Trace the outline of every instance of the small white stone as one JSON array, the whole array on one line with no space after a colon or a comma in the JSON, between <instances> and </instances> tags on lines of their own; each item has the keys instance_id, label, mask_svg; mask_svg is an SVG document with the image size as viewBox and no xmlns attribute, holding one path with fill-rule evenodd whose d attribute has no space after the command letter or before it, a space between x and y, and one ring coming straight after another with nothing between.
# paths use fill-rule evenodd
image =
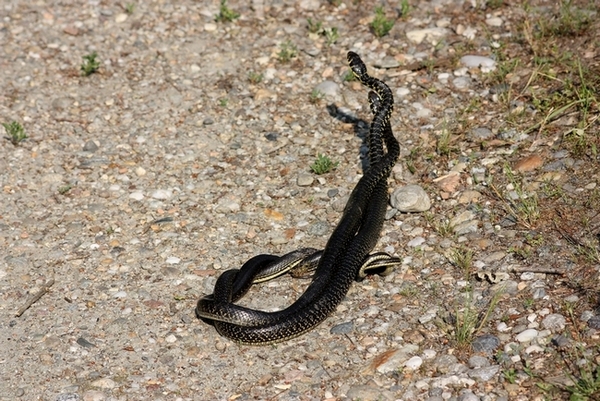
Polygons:
<instances>
[{"instance_id":1,"label":"small white stone","mask_svg":"<svg viewBox=\"0 0 600 401\"><path fill-rule=\"evenodd\" d=\"M102 378L94 381L90 384L94 387L102 388L107 389L112 389L116 387L116 383L111 379L107 378Z\"/></svg>"},{"instance_id":2,"label":"small white stone","mask_svg":"<svg viewBox=\"0 0 600 401\"><path fill-rule=\"evenodd\" d=\"M422 358L418 356L414 356L407 361L405 362L404 366L409 369L414 370L418 369L422 364L423 362Z\"/></svg>"},{"instance_id":3,"label":"small white stone","mask_svg":"<svg viewBox=\"0 0 600 401\"><path fill-rule=\"evenodd\" d=\"M522 332L518 334L515 338L517 341L522 343L524 342L528 342L534 339L538 336L538 330L532 329L527 329Z\"/></svg>"},{"instance_id":4,"label":"small white stone","mask_svg":"<svg viewBox=\"0 0 600 401\"><path fill-rule=\"evenodd\" d=\"M144 197L142 191L133 191L129 196L130 199L135 199L133 200L141 201Z\"/></svg>"},{"instance_id":5,"label":"small white stone","mask_svg":"<svg viewBox=\"0 0 600 401\"><path fill-rule=\"evenodd\" d=\"M177 339L175 335L171 334L169 334L165 339L166 342L169 343L173 343L177 341Z\"/></svg>"},{"instance_id":6,"label":"small white stone","mask_svg":"<svg viewBox=\"0 0 600 401\"><path fill-rule=\"evenodd\" d=\"M531 345L525 349L525 353L528 354L534 353L543 352L544 350L541 346L537 345Z\"/></svg>"},{"instance_id":7,"label":"small white stone","mask_svg":"<svg viewBox=\"0 0 600 401\"><path fill-rule=\"evenodd\" d=\"M127 293L124 291L119 291L114 294L113 295L114 298L123 298L127 297Z\"/></svg>"},{"instance_id":8,"label":"small white stone","mask_svg":"<svg viewBox=\"0 0 600 401\"><path fill-rule=\"evenodd\" d=\"M428 359L434 359L437 354L437 352L435 350L431 349L427 349L423 351L423 358Z\"/></svg>"},{"instance_id":9,"label":"small white stone","mask_svg":"<svg viewBox=\"0 0 600 401\"><path fill-rule=\"evenodd\" d=\"M487 25L495 27L499 27L503 24L503 20L499 17L493 17L486 19L486 21L485 21Z\"/></svg>"},{"instance_id":10,"label":"small white stone","mask_svg":"<svg viewBox=\"0 0 600 401\"><path fill-rule=\"evenodd\" d=\"M171 256L167 258L166 261L167 264L178 264L181 260L180 258L172 256Z\"/></svg>"},{"instance_id":11,"label":"small white stone","mask_svg":"<svg viewBox=\"0 0 600 401\"><path fill-rule=\"evenodd\" d=\"M407 246L412 247L416 247L422 245L425 241L426 240L422 237L417 237L407 243Z\"/></svg>"},{"instance_id":12,"label":"small white stone","mask_svg":"<svg viewBox=\"0 0 600 401\"><path fill-rule=\"evenodd\" d=\"M142 176L146 175L146 170L142 167L137 167L135 171L136 175L138 176Z\"/></svg>"},{"instance_id":13,"label":"small white stone","mask_svg":"<svg viewBox=\"0 0 600 401\"><path fill-rule=\"evenodd\" d=\"M115 22L117 23L121 23L126 21L128 17L129 16L125 13L119 13L121 14L117 14L117 16L115 18Z\"/></svg>"},{"instance_id":14,"label":"small white stone","mask_svg":"<svg viewBox=\"0 0 600 401\"><path fill-rule=\"evenodd\" d=\"M206 23L204 26L204 30L207 32L212 32L217 30L217 25L214 23Z\"/></svg>"},{"instance_id":15,"label":"small white stone","mask_svg":"<svg viewBox=\"0 0 600 401\"><path fill-rule=\"evenodd\" d=\"M410 90L408 88L404 87L401 87L396 90L397 97L403 97L409 94L410 94Z\"/></svg>"},{"instance_id":16,"label":"small white stone","mask_svg":"<svg viewBox=\"0 0 600 401\"><path fill-rule=\"evenodd\" d=\"M464 65L470 68L481 67L494 68L496 64L495 60L488 57L481 56L475 55L466 55L460 58L460 62Z\"/></svg>"},{"instance_id":17,"label":"small white stone","mask_svg":"<svg viewBox=\"0 0 600 401\"><path fill-rule=\"evenodd\" d=\"M161 200L165 200L171 198L173 194L172 195L172 191L168 190L159 189L159 190L154 191L151 196L152 198Z\"/></svg>"}]
</instances>

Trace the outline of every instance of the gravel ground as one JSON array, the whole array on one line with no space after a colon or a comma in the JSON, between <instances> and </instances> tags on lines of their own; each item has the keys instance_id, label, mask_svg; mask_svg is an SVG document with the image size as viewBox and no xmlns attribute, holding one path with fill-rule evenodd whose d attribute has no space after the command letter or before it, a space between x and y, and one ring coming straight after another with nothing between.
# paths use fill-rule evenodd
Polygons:
<instances>
[{"instance_id":1,"label":"gravel ground","mask_svg":"<svg viewBox=\"0 0 600 401\"><path fill-rule=\"evenodd\" d=\"M378 39L369 28L376 4L370 1L229 1L229 7L241 16L232 22L216 22L220 3L156 0L130 4L95 0L80 3L4 0L0 7L0 121L20 121L29 138L16 146L6 139L0 148L0 249L0 396L2 400L481 400L569 399L577 382L592 383L586 399L599 399L600 330L598 141L599 31L594 2L579 2L571 20L584 23L565 32L552 28L570 11L548 2L411 1L408 15L398 16L403 2L385 3L386 16L396 22L389 34ZM377 249L403 257L403 266L387 277L373 277L355 285L335 313L318 328L299 338L269 347L237 346L194 317L196 299L211 292L218 275L259 253L284 253L300 247L323 247L362 171L363 137L370 116L365 89L346 78L345 52L359 52L374 74L388 82L396 97L393 129L402 146L401 160L393 172L390 210ZM244 302L270 311L290 304L305 289L306 281L284 278L258 286ZM334 171L317 176L309 170L318 153L339 163ZM81 74L82 57L96 51L100 69L87 77ZM54 278L54 285L18 318L16 310Z\"/></svg>"}]
</instances>

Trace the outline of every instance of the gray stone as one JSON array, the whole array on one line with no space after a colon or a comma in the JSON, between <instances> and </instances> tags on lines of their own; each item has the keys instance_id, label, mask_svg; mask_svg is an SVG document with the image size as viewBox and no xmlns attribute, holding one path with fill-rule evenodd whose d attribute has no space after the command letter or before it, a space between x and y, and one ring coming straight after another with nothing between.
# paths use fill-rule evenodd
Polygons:
<instances>
[{"instance_id":1,"label":"gray stone","mask_svg":"<svg viewBox=\"0 0 600 401\"><path fill-rule=\"evenodd\" d=\"M424 40L428 40L431 43L437 42L449 33L449 29L438 27L432 27L434 28L429 28L413 30L406 32L407 38L412 42L416 44L421 44Z\"/></svg>"},{"instance_id":2,"label":"gray stone","mask_svg":"<svg viewBox=\"0 0 600 401\"><path fill-rule=\"evenodd\" d=\"M490 355L494 353L496 349L500 346L500 339L493 335L489 334L485 334L478 337L473 340L472 345L473 351Z\"/></svg>"},{"instance_id":3,"label":"gray stone","mask_svg":"<svg viewBox=\"0 0 600 401\"><path fill-rule=\"evenodd\" d=\"M500 365L495 365L493 366L485 367L473 369L468 372L468 376L474 379L485 382L490 380L499 373L500 369Z\"/></svg>"},{"instance_id":4,"label":"gray stone","mask_svg":"<svg viewBox=\"0 0 600 401\"><path fill-rule=\"evenodd\" d=\"M408 360L416 353L417 353L419 349L418 345L408 344L407 345L397 350L383 363L376 368L377 372L383 374L393 372L397 370L399 366L401 366Z\"/></svg>"},{"instance_id":5,"label":"gray stone","mask_svg":"<svg viewBox=\"0 0 600 401\"><path fill-rule=\"evenodd\" d=\"M78 401L80 400L80 396L78 394L74 393L66 393L64 394L59 394L55 400L56 401Z\"/></svg>"},{"instance_id":6,"label":"gray stone","mask_svg":"<svg viewBox=\"0 0 600 401\"><path fill-rule=\"evenodd\" d=\"M408 185L404 187L396 189L392 194L390 200L392 206L402 212L422 212L428 210L431 206L431 202L429 197L425 191L419 185Z\"/></svg>"},{"instance_id":7,"label":"gray stone","mask_svg":"<svg viewBox=\"0 0 600 401\"><path fill-rule=\"evenodd\" d=\"M588 320L587 323L590 328L598 330L600 329L600 316L598 315L596 315Z\"/></svg>"},{"instance_id":8,"label":"gray stone","mask_svg":"<svg viewBox=\"0 0 600 401\"><path fill-rule=\"evenodd\" d=\"M457 397L457 401L480 401L480 398L473 393L472 391L468 390L462 390L460 395Z\"/></svg>"},{"instance_id":9,"label":"gray stone","mask_svg":"<svg viewBox=\"0 0 600 401\"><path fill-rule=\"evenodd\" d=\"M492 138L494 134L491 130L485 127L479 127L472 129L469 133L468 137L472 140L487 140Z\"/></svg>"},{"instance_id":10,"label":"gray stone","mask_svg":"<svg viewBox=\"0 0 600 401\"><path fill-rule=\"evenodd\" d=\"M490 364L487 358L479 355L474 355L469 358L468 363L469 367L473 368L477 368L488 367Z\"/></svg>"},{"instance_id":11,"label":"gray stone","mask_svg":"<svg viewBox=\"0 0 600 401\"><path fill-rule=\"evenodd\" d=\"M329 232L330 228L330 224L324 221L318 221L313 223L312 223L307 230L310 235L317 236L323 236L325 235Z\"/></svg>"},{"instance_id":12,"label":"gray stone","mask_svg":"<svg viewBox=\"0 0 600 401\"><path fill-rule=\"evenodd\" d=\"M537 330L533 329L526 329L518 334L515 338L517 341L522 343L525 342L529 342L536 338L537 337L539 333Z\"/></svg>"},{"instance_id":13,"label":"gray stone","mask_svg":"<svg viewBox=\"0 0 600 401\"><path fill-rule=\"evenodd\" d=\"M93 140L89 140L84 144L83 149L83 151L92 153L98 150L99 148L97 144Z\"/></svg>"},{"instance_id":14,"label":"gray stone","mask_svg":"<svg viewBox=\"0 0 600 401\"><path fill-rule=\"evenodd\" d=\"M307 173L300 173L298 176L297 181L297 185L300 186L310 186L314 182L314 178L311 174Z\"/></svg>"},{"instance_id":15,"label":"gray stone","mask_svg":"<svg viewBox=\"0 0 600 401\"><path fill-rule=\"evenodd\" d=\"M467 67L471 68L475 67L479 67L494 68L496 64L494 60L488 57L473 55L466 55L460 58L460 62Z\"/></svg>"},{"instance_id":16,"label":"gray stone","mask_svg":"<svg viewBox=\"0 0 600 401\"><path fill-rule=\"evenodd\" d=\"M565 327L566 319L563 315L559 314L550 314L545 316L541 323L543 327L552 331L562 331Z\"/></svg>"},{"instance_id":17,"label":"gray stone","mask_svg":"<svg viewBox=\"0 0 600 401\"><path fill-rule=\"evenodd\" d=\"M452 82L454 86L458 89L466 89L470 86L472 81L471 78L464 76L459 76L461 77L456 77Z\"/></svg>"},{"instance_id":18,"label":"gray stone","mask_svg":"<svg viewBox=\"0 0 600 401\"><path fill-rule=\"evenodd\" d=\"M354 329L354 325L353 322L345 322L332 327L330 331L333 334L346 334L350 333Z\"/></svg>"},{"instance_id":19,"label":"gray stone","mask_svg":"<svg viewBox=\"0 0 600 401\"><path fill-rule=\"evenodd\" d=\"M459 235L463 235L476 232L478 228L479 221L477 220L471 220L473 221L468 221L460 224L456 226L454 226L453 230L455 234Z\"/></svg>"},{"instance_id":20,"label":"gray stone","mask_svg":"<svg viewBox=\"0 0 600 401\"><path fill-rule=\"evenodd\" d=\"M340 90L340 86L336 83L332 81L328 80L326 80L317 85L314 89L314 90L319 92L326 96L326 97L337 98L339 97Z\"/></svg>"}]
</instances>

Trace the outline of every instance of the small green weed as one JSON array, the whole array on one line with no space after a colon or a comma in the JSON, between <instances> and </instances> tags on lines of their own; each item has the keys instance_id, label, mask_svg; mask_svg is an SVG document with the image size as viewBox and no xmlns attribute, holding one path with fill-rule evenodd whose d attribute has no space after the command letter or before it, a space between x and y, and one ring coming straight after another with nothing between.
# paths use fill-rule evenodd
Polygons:
<instances>
[{"instance_id":1,"label":"small green weed","mask_svg":"<svg viewBox=\"0 0 600 401\"><path fill-rule=\"evenodd\" d=\"M323 92L322 92L317 89L313 89L310 95L310 102L314 104L319 103L324 97L325 96Z\"/></svg>"},{"instance_id":2,"label":"small green weed","mask_svg":"<svg viewBox=\"0 0 600 401\"><path fill-rule=\"evenodd\" d=\"M100 64L97 58L97 52L94 51L90 54L83 56L83 62L80 68L84 76L88 76L98 71Z\"/></svg>"},{"instance_id":3,"label":"small green weed","mask_svg":"<svg viewBox=\"0 0 600 401\"><path fill-rule=\"evenodd\" d=\"M348 69L344 74L342 78L343 81L346 82L351 82L356 80L356 77L350 69Z\"/></svg>"},{"instance_id":4,"label":"small green weed","mask_svg":"<svg viewBox=\"0 0 600 401\"><path fill-rule=\"evenodd\" d=\"M408 15L410 8L410 4L409 6L408 0L401 0L400 7L400 15L401 17L405 17Z\"/></svg>"},{"instance_id":5,"label":"small green weed","mask_svg":"<svg viewBox=\"0 0 600 401\"><path fill-rule=\"evenodd\" d=\"M257 84L261 82L264 76L262 73L258 73L253 71L250 71L248 74L248 78L249 82L253 84Z\"/></svg>"},{"instance_id":6,"label":"small green weed","mask_svg":"<svg viewBox=\"0 0 600 401\"><path fill-rule=\"evenodd\" d=\"M527 194L523 187L523 181L522 177L518 177L506 163L504 167L504 172L507 177L512 188L511 194L506 195L502 195L492 182L489 186L499 199L501 199L506 210L512 217L524 226L531 229L535 224L541 215L538 203L537 193Z\"/></svg>"},{"instance_id":7,"label":"small green weed","mask_svg":"<svg viewBox=\"0 0 600 401\"><path fill-rule=\"evenodd\" d=\"M216 22L231 22L240 17L240 14L230 9L227 5L227 0L221 0L220 5L219 12L215 19Z\"/></svg>"},{"instance_id":8,"label":"small green weed","mask_svg":"<svg viewBox=\"0 0 600 401\"><path fill-rule=\"evenodd\" d=\"M220 99L219 100L219 106L224 108L227 107L229 100L226 98L222 98Z\"/></svg>"},{"instance_id":9,"label":"small green weed","mask_svg":"<svg viewBox=\"0 0 600 401\"><path fill-rule=\"evenodd\" d=\"M29 137L25 134L23 126L19 122L13 121L9 123L2 123L2 125L5 129L8 136L6 138L15 146L19 145L19 143L23 141Z\"/></svg>"},{"instance_id":10,"label":"small green weed","mask_svg":"<svg viewBox=\"0 0 600 401\"><path fill-rule=\"evenodd\" d=\"M334 163L328 156L322 154L318 154L316 159L314 163L309 167L313 172L318 175L324 174L337 167L339 163L337 162Z\"/></svg>"},{"instance_id":11,"label":"small green weed","mask_svg":"<svg viewBox=\"0 0 600 401\"><path fill-rule=\"evenodd\" d=\"M563 0L559 2L559 8L558 13L555 18L540 19L540 32L541 36L551 36L555 35L562 36L580 36L590 26L593 19L590 13L578 8L574 5L572 0Z\"/></svg>"},{"instance_id":12,"label":"small green weed","mask_svg":"<svg viewBox=\"0 0 600 401\"><path fill-rule=\"evenodd\" d=\"M451 151L451 145L450 147L451 139L451 131L447 128L443 128L440 134L437 139L437 145L436 143L437 153L441 156L446 156L450 155Z\"/></svg>"},{"instance_id":13,"label":"small green weed","mask_svg":"<svg viewBox=\"0 0 600 401\"><path fill-rule=\"evenodd\" d=\"M386 18L385 13L383 7L379 6L375 8L375 16L373 20L370 25L370 27L375 35L378 37L382 37L388 34L394 25L394 21L390 19Z\"/></svg>"},{"instance_id":14,"label":"small green weed","mask_svg":"<svg viewBox=\"0 0 600 401\"><path fill-rule=\"evenodd\" d=\"M297 55L297 47L289 40L284 41L280 46L280 52L278 53L278 57L281 62L289 62L293 57L294 59Z\"/></svg>"},{"instance_id":15,"label":"small green weed","mask_svg":"<svg viewBox=\"0 0 600 401\"><path fill-rule=\"evenodd\" d=\"M128 14L133 14L133 13L135 9L135 4L133 3L126 3L124 6L125 12Z\"/></svg>"},{"instance_id":16,"label":"small green weed","mask_svg":"<svg viewBox=\"0 0 600 401\"><path fill-rule=\"evenodd\" d=\"M322 28L322 22L318 21L314 21L310 18L308 18L307 21L307 27L309 32L315 34L321 32Z\"/></svg>"},{"instance_id":17,"label":"small green weed","mask_svg":"<svg viewBox=\"0 0 600 401\"><path fill-rule=\"evenodd\" d=\"M477 307L473 298L473 292L471 288L465 295L465 304L463 308L456 310L454 318L454 334L456 342L460 346L466 346L472 342L473 338L487 323L492 313L498 304L503 293L502 290L493 294L484 310L478 311Z\"/></svg>"},{"instance_id":18,"label":"small green weed","mask_svg":"<svg viewBox=\"0 0 600 401\"><path fill-rule=\"evenodd\" d=\"M329 29L323 29L323 35L324 35L326 39L327 45L331 46L332 45L339 39L339 35L338 31L336 27L333 27Z\"/></svg>"},{"instance_id":19,"label":"small green weed","mask_svg":"<svg viewBox=\"0 0 600 401\"><path fill-rule=\"evenodd\" d=\"M472 250L464 247L459 248L455 249L450 253L449 259L450 263L464 272L466 279L470 276L472 266L473 254Z\"/></svg>"},{"instance_id":20,"label":"small green weed","mask_svg":"<svg viewBox=\"0 0 600 401\"><path fill-rule=\"evenodd\" d=\"M505 380L512 384L515 384L516 380L517 373L516 369L512 368L505 370L502 373Z\"/></svg>"},{"instance_id":21,"label":"small green weed","mask_svg":"<svg viewBox=\"0 0 600 401\"><path fill-rule=\"evenodd\" d=\"M600 399L600 365L594 362L590 357L586 355L584 349L575 350L575 355L570 355L569 362L565 359L565 364L567 364L571 372L569 375L574 385L565 387L570 396L569 401L591 401ZM595 349L596 355L600 349ZM578 363L572 363L573 359Z\"/></svg>"},{"instance_id":22,"label":"small green weed","mask_svg":"<svg viewBox=\"0 0 600 401\"><path fill-rule=\"evenodd\" d=\"M66 185L59 187L58 190L59 194L64 195L72 189L72 186L70 184L66 184Z\"/></svg>"}]
</instances>

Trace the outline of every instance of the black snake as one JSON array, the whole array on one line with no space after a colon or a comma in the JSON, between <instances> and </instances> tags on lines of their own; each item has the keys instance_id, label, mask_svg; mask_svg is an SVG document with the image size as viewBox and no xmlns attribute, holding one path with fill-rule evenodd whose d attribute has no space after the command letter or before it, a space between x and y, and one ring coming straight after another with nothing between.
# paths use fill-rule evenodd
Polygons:
<instances>
[{"instance_id":1,"label":"black snake","mask_svg":"<svg viewBox=\"0 0 600 401\"><path fill-rule=\"evenodd\" d=\"M271 344L298 336L314 328L332 313L345 296L354 280L363 276L377 264L368 258L377 241L382 228L387 204L387 180L399 155L399 144L392 132L389 119L393 108L393 94L385 83L368 75L365 65L356 53L348 52L348 63L355 77L364 85L370 89L369 104L374 115L367 141L369 149L369 166L350 195L341 219L324 248L318 255L301 250L295 251L281 258L273 255L259 255L251 259L240 269L227 270L218 278L213 294L199 300L196 309L197 316L211 322L220 334L239 343L257 345ZM263 312L240 306L233 303L243 296L253 283L268 280L286 272L312 256L317 266L311 283L299 299L287 308L276 312ZM398 260L386 254L379 254L382 266L398 264ZM384 142L388 151L384 153Z\"/></svg>"}]
</instances>

